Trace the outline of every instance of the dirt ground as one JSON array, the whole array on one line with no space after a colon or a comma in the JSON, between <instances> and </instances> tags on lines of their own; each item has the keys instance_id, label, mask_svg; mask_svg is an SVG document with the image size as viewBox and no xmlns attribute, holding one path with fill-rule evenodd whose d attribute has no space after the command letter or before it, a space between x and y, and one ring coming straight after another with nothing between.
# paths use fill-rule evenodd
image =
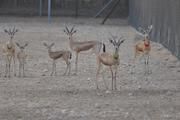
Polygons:
<instances>
[{"instance_id":1,"label":"dirt ground","mask_svg":"<svg viewBox=\"0 0 180 120\"><path fill-rule=\"evenodd\" d=\"M26 76L28 77L22 78L17 77L5 78L3 76L5 68L4 64L5 62L1 57L0 99L0 120L180 120L180 62L166 49L157 43L152 43L152 49L150 61L150 67L152 74L144 77L143 61L140 59L136 66L136 73L132 75L130 70L132 64L134 39L137 32L130 26L129 26L126 20L115 19L107 21L107 25L100 25L101 19L81 18L53 18L52 23L47 25L47 18L40 18L36 17L32 18L28 18L0 17L0 42L2 43L8 40L9 36L4 33L3 29L14 25L20 30L15 36L14 41L24 44L27 40L29 44L26 51L29 56L26 65ZM117 79L118 91L111 91L111 78L109 70L105 73L105 79L108 83L110 92L106 92L101 76L99 81L100 89L102 90L97 91L95 86L96 62L96 57L89 52L81 53L79 59L79 68L78 75L64 76L63 75L66 65L61 59L57 63L57 71L58 75L55 77L50 77L52 61L48 56L47 49L43 46L43 42L51 43L54 42L55 46L53 50L69 49L68 38L63 31L65 25L70 26L76 25L77 32L74 38L77 41L97 40L105 42L108 52L112 52L113 46L109 44L108 39L111 33L118 36L122 35L127 39L120 49L120 64ZM72 66L72 73L74 72L75 66L75 57L73 53ZM18 67L18 62L16 64Z\"/></svg>"}]
</instances>

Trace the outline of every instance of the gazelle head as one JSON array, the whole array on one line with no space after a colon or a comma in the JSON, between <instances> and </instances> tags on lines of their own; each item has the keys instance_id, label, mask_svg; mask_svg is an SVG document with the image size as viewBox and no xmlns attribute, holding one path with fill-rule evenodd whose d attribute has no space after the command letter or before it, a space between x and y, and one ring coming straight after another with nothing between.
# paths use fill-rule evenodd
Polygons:
<instances>
[{"instance_id":1,"label":"gazelle head","mask_svg":"<svg viewBox=\"0 0 180 120\"><path fill-rule=\"evenodd\" d=\"M109 42L112 43L116 51L119 51L119 48L121 44L125 41L124 37L122 35L118 40L118 37L116 36L112 36L112 38L109 38Z\"/></svg>"},{"instance_id":2,"label":"gazelle head","mask_svg":"<svg viewBox=\"0 0 180 120\"><path fill-rule=\"evenodd\" d=\"M151 31L152 31L153 25L150 25L150 27L149 25L147 29L140 27L138 29L139 32L143 34L141 35L143 35L145 39L149 39Z\"/></svg>"},{"instance_id":3,"label":"gazelle head","mask_svg":"<svg viewBox=\"0 0 180 120\"><path fill-rule=\"evenodd\" d=\"M17 47L19 47L19 48L22 52L28 45L27 41L24 45L20 45L17 41L16 43Z\"/></svg>"},{"instance_id":4,"label":"gazelle head","mask_svg":"<svg viewBox=\"0 0 180 120\"><path fill-rule=\"evenodd\" d=\"M66 26L64 30L64 31L69 37L69 39L71 39L73 35L73 34L77 32L78 31L73 28L76 26L74 26L70 29Z\"/></svg>"},{"instance_id":5,"label":"gazelle head","mask_svg":"<svg viewBox=\"0 0 180 120\"><path fill-rule=\"evenodd\" d=\"M118 40L118 37L116 36L110 35L113 37L109 39L109 42L113 44L114 48L114 58L117 59L119 58L119 53L118 55L120 45L125 41L124 37L122 35Z\"/></svg>"},{"instance_id":6,"label":"gazelle head","mask_svg":"<svg viewBox=\"0 0 180 120\"><path fill-rule=\"evenodd\" d=\"M143 34L144 38L144 44L147 46L149 46L150 42L150 34L152 30L153 26L154 25L150 25L150 27L149 25L147 29L145 29L141 27L138 28L138 31Z\"/></svg>"},{"instance_id":7,"label":"gazelle head","mask_svg":"<svg viewBox=\"0 0 180 120\"><path fill-rule=\"evenodd\" d=\"M54 43L51 43L49 46L48 44L44 42L43 45L49 50L47 51L51 51L52 46L54 46Z\"/></svg>"},{"instance_id":8,"label":"gazelle head","mask_svg":"<svg viewBox=\"0 0 180 120\"><path fill-rule=\"evenodd\" d=\"M14 38L15 33L19 32L17 31L19 30L15 28L15 26L12 28L7 29L9 30L5 29L4 28L4 32L8 34L9 35L11 40Z\"/></svg>"}]
</instances>

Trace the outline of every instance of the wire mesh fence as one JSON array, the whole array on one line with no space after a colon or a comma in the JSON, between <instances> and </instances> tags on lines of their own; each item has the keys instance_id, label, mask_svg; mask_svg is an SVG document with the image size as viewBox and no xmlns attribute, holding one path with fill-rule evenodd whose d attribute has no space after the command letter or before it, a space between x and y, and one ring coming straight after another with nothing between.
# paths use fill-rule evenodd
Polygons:
<instances>
[{"instance_id":1,"label":"wire mesh fence","mask_svg":"<svg viewBox=\"0 0 180 120\"><path fill-rule=\"evenodd\" d=\"M129 20L130 24L136 28L136 29L140 26L147 27L147 26L152 24L154 27L154 28L151 34L151 39L156 42L158 42L165 46L167 48L176 56L180 59L180 0L129 0Z\"/></svg>"},{"instance_id":2,"label":"wire mesh fence","mask_svg":"<svg viewBox=\"0 0 180 120\"><path fill-rule=\"evenodd\" d=\"M105 5L110 1L108 0L51 0L52 4L51 3L52 12L51 14L55 16L76 16L76 7L78 7L78 16L81 16L92 17ZM39 11L39 8L40 0L0 0L0 14L11 15L28 15L26 16L34 15L38 15ZM120 4L119 5L114 12L111 17L127 17L128 15L128 1L126 0L121 0ZM48 4L48 0L42 0L42 15L47 15ZM112 5L110 5L107 10L104 11L102 15L101 13L101 17L104 17L107 13L110 8L111 10ZM113 2L116 2L118 0L113 0Z\"/></svg>"}]
</instances>

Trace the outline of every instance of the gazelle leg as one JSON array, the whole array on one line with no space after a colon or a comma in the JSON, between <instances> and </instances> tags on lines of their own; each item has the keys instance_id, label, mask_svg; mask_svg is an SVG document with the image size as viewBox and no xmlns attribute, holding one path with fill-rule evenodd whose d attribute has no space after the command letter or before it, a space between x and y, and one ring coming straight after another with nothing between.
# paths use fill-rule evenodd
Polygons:
<instances>
[{"instance_id":1,"label":"gazelle leg","mask_svg":"<svg viewBox=\"0 0 180 120\"><path fill-rule=\"evenodd\" d=\"M104 77L104 72L106 71L105 68L102 72L102 76L104 83L104 84L106 88L107 90L108 88L106 81Z\"/></svg>"},{"instance_id":2,"label":"gazelle leg","mask_svg":"<svg viewBox=\"0 0 180 120\"><path fill-rule=\"evenodd\" d=\"M68 75L72 74L71 73L71 62L69 60L68 65L68 70L69 68Z\"/></svg>"},{"instance_id":3,"label":"gazelle leg","mask_svg":"<svg viewBox=\"0 0 180 120\"><path fill-rule=\"evenodd\" d=\"M147 60L145 55L143 56L144 60L144 75L148 74L147 73Z\"/></svg>"},{"instance_id":4,"label":"gazelle leg","mask_svg":"<svg viewBox=\"0 0 180 120\"><path fill-rule=\"evenodd\" d=\"M5 75L4 77L7 77L8 69L8 61L6 61L6 64Z\"/></svg>"},{"instance_id":5,"label":"gazelle leg","mask_svg":"<svg viewBox=\"0 0 180 120\"><path fill-rule=\"evenodd\" d=\"M96 88L99 89L98 84L98 77L100 72L101 66L101 62L100 64L99 60L97 60L97 64L98 66L96 76Z\"/></svg>"},{"instance_id":6,"label":"gazelle leg","mask_svg":"<svg viewBox=\"0 0 180 120\"><path fill-rule=\"evenodd\" d=\"M19 61L19 77L21 77L21 63Z\"/></svg>"},{"instance_id":7,"label":"gazelle leg","mask_svg":"<svg viewBox=\"0 0 180 120\"><path fill-rule=\"evenodd\" d=\"M66 62L66 69L64 74L62 75L66 75L67 72L69 67L68 62Z\"/></svg>"},{"instance_id":8,"label":"gazelle leg","mask_svg":"<svg viewBox=\"0 0 180 120\"><path fill-rule=\"evenodd\" d=\"M11 65L9 61L8 66L8 77L10 77L10 71L11 73L10 69Z\"/></svg>"},{"instance_id":9,"label":"gazelle leg","mask_svg":"<svg viewBox=\"0 0 180 120\"><path fill-rule=\"evenodd\" d=\"M148 54L147 64L148 68L148 74L151 74L152 72L149 65L150 57Z\"/></svg>"},{"instance_id":10,"label":"gazelle leg","mask_svg":"<svg viewBox=\"0 0 180 120\"><path fill-rule=\"evenodd\" d=\"M13 71L15 77L16 75L16 66L15 55L13 55Z\"/></svg>"},{"instance_id":11,"label":"gazelle leg","mask_svg":"<svg viewBox=\"0 0 180 120\"><path fill-rule=\"evenodd\" d=\"M134 74L136 69L136 59L138 54L135 50L135 53L133 61L131 70L131 74Z\"/></svg>"},{"instance_id":12,"label":"gazelle leg","mask_svg":"<svg viewBox=\"0 0 180 120\"><path fill-rule=\"evenodd\" d=\"M55 76L57 76L56 67L56 61L54 61L54 66Z\"/></svg>"},{"instance_id":13,"label":"gazelle leg","mask_svg":"<svg viewBox=\"0 0 180 120\"><path fill-rule=\"evenodd\" d=\"M75 67L75 76L77 74L78 68L78 54L80 53L76 52L76 56Z\"/></svg>"},{"instance_id":14,"label":"gazelle leg","mask_svg":"<svg viewBox=\"0 0 180 120\"><path fill-rule=\"evenodd\" d=\"M54 72L54 66L55 62L54 59L52 65L52 69L51 76L52 76Z\"/></svg>"},{"instance_id":15,"label":"gazelle leg","mask_svg":"<svg viewBox=\"0 0 180 120\"><path fill-rule=\"evenodd\" d=\"M11 68L11 63L12 57L9 58L8 67L8 75L9 73L8 77L10 78Z\"/></svg>"},{"instance_id":16,"label":"gazelle leg","mask_svg":"<svg viewBox=\"0 0 180 120\"><path fill-rule=\"evenodd\" d=\"M22 67L23 65L23 77L25 77L25 66L24 68L25 64L23 63Z\"/></svg>"},{"instance_id":17,"label":"gazelle leg","mask_svg":"<svg viewBox=\"0 0 180 120\"><path fill-rule=\"evenodd\" d=\"M117 66L115 66L115 71L114 82L114 86L115 90L117 90L116 83L117 70Z\"/></svg>"},{"instance_id":18,"label":"gazelle leg","mask_svg":"<svg viewBox=\"0 0 180 120\"><path fill-rule=\"evenodd\" d=\"M112 77L112 91L113 89L113 83L114 85L113 76L113 71L111 66L110 65L110 69Z\"/></svg>"},{"instance_id":19,"label":"gazelle leg","mask_svg":"<svg viewBox=\"0 0 180 120\"><path fill-rule=\"evenodd\" d=\"M149 69L148 66L148 55L146 58L146 74L149 74L149 70L147 69Z\"/></svg>"}]
</instances>

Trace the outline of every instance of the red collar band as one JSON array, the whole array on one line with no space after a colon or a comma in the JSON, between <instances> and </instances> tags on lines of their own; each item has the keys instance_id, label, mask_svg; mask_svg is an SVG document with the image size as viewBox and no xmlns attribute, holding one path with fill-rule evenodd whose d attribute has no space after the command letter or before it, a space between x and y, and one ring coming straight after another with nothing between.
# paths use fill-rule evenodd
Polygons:
<instances>
[{"instance_id":1,"label":"red collar band","mask_svg":"<svg viewBox=\"0 0 180 120\"><path fill-rule=\"evenodd\" d=\"M145 47L149 47L150 45L150 43L146 44L148 43L144 43Z\"/></svg>"}]
</instances>

